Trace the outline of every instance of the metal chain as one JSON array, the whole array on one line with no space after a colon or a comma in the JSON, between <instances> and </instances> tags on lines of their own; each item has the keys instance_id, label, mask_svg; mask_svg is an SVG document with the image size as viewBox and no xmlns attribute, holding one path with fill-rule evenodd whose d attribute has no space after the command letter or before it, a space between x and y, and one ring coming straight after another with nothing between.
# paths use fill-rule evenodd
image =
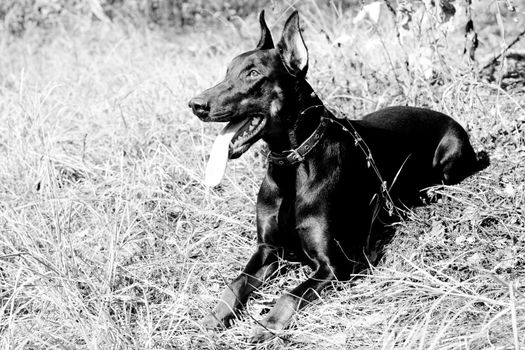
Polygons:
<instances>
[{"instance_id":1,"label":"metal chain","mask_svg":"<svg viewBox=\"0 0 525 350\"><path fill-rule=\"evenodd\" d=\"M351 130L347 127L335 119L330 119L335 123L340 126L342 130L350 135L354 140L354 146L359 147L365 156L367 163L367 168L372 168L381 184L380 192L379 193L382 197L386 207L389 215L392 216L395 210L397 214L400 214L400 209L395 206L393 200L390 195L387 185L387 183L383 178L375 162L371 152L368 146L352 124L349 120L345 119Z\"/></svg>"},{"instance_id":2,"label":"metal chain","mask_svg":"<svg viewBox=\"0 0 525 350\"><path fill-rule=\"evenodd\" d=\"M396 211L396 214L401 214L401 210L394 205L394 202L390 195L387 184L381 175L372 155L372 153L366 143L349 120L345 118L344 119L350 127L347 127L334 118L325 118L331 122L340 126L343 131L351 136L354 140L354 146L359 147L365 156L368 168L372 168L374 172L381 184L379 194L382 198L385 204L388 213L391 217ZM304 115L308 110L319 107L327 108L323 104L311 106L300 112L298 116Z\"/></svg>"}]
</instances>

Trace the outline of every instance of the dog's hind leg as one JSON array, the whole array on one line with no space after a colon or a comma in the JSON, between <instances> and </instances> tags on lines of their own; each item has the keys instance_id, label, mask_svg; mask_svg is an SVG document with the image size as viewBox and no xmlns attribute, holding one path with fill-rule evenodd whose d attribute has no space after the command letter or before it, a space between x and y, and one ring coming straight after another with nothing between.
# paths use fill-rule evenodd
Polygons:
<instances>
[{"instance_id":1,"label":"dog's hind leg","mask_svg":"<svg viewBox=\"0 0 525 350\"><path fill-rule=\"evenodd\" d=\"M242 273L230 283L222 294L221 299L212 312L201 321L202 326L208 329L213 329L229 327L232 319L236 316L236 312L245 302L250 293L262 285L263 282L274 274L278 267L277 257L278 257L276 249L261 244L251 258Z\"/></svg>"},{"instance_id":2,"label":"dog's hind leg","mask_svg":"<svg viewBox=\"0 0 525 350\"><path fill-rule=\"evenodd\" d=\"M437 148L434 155L433 168L438 172L439 180L448 185L457 184L467 177L483 169L489 165L488 155L484 152L475 153L469 141L467 136L453 134L447 135L442 139Z\"/></svg>"}]
</instances>

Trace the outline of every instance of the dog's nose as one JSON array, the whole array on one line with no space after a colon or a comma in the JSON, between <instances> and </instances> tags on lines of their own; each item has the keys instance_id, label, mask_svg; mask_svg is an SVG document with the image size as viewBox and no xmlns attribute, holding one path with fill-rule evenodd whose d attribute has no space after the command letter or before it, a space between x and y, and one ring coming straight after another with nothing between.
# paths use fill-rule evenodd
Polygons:
<instances>
[{"instance_id":1,"label":"dog's nose","mask_svg":"<svg viewBox=\"0 0 525 350\"><path fill-rule=\"evenodd\" d=\"M209 107L207 101L202 98L197 97L192 99L191 99L188 104L189 106L197 116L201 116L205 114L209 111Z\"/></svg>"}]
</instances>

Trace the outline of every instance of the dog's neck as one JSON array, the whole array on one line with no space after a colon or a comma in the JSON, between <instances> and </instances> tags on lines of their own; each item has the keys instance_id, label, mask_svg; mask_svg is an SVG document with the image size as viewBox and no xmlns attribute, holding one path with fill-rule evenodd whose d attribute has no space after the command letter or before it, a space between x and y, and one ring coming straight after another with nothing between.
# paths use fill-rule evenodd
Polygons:
<instances>
[{"instance_id":1,"label":"dog's neck","mask_svg":"<svg viewBox=\"0 0 525 350\"><path fill-rule=\"evenodd\" d=\"M281 152L296 148L310 136L319 125L322 116L324 116L326 111L322 102L315 93L310 85L304 80L299 80L294 88L294 97L286 102L290 105L283 110L285 123L283 127L282 133L271 139L266 140L271 151L277 152Z\"/></svg>"},{"instance_id":2,"label":"dog's neck","mask_svg":"<svg viewBox=\"0 0 525 350\"><path fill-rule=\"evenodd\" d=\"M293 125L289 132L290 143L292 148L296 148L310 136L318 126L325 111L323 103L315 93L310 85L304 80L300 80L296 86L297 106L293 113L295 112L295 115L291 115L289 120L293 121Z\"/></svg>"}]
</instances>

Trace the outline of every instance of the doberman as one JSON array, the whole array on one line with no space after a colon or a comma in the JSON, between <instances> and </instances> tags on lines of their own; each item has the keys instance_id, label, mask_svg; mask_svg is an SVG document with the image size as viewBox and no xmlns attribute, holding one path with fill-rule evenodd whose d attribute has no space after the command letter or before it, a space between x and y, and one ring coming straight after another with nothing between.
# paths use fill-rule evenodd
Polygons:
<instances>
[{"instance_id":1,"label":"doberman","mask_svg":"<svg viewBox=\"0 0 525 350\"><path fill-rule=\"evenodd\" d=\"M229 134L225 148L227 159L239 158L253 143L262 138L270 148L268 169L257 197L257 249L240 275L226 288L218 305L201 323L210 329L228 326L250 294L275 273L281 258L299 261L309 265L314 271L309 278L281 297L255 330L252 341L259 342L272 337L286 326L295 312L315 299L321 290L336 279L346 279L366 265L365 255L370 252L370 241L374 226L385 224L380 217L398 209L421 204L421 191L430 186L442 184L455 184L490 165L486 152L475 153L465 130L453 119L441 113L427 109L408 107L390 107L370 114L358 121L337 118L326 108L305 79L308 67L308 52L300 32L298 12L294 12L286 21L280 41L275 47L262 11L260 15L261 37L255 49L237 56L229 65L224 81L206 90L189 102L194 114L206 122L229 122L222 134Z\"/></svg>"}]
</instances>

